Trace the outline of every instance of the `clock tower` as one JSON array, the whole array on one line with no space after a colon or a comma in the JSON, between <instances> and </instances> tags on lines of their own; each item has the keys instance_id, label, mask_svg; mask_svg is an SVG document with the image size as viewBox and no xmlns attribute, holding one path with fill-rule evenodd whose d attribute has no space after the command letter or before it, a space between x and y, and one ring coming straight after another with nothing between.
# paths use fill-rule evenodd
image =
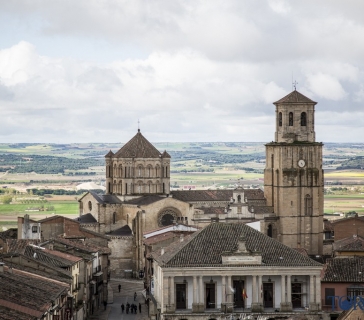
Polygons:
<instances>
[{"instance_id":1,"label":"clock tower","mask_svg":"<svg viewBox=\"0 0 364 320\"><path fill-rule=\"evenodd\" d=\"M276 230L277 240L292 248L303 248L307 250L308 254L321 255L323 250L323 185L322 152L323 144L315 141L315 135L314 120L316 103L295 90L273 104L276 106L276 129L274 142L266 144L266 166L264 172L264 193L268 205L274 207L275 221L266 221L266 224L273 223Z\"/></svg>"}]
</instances>

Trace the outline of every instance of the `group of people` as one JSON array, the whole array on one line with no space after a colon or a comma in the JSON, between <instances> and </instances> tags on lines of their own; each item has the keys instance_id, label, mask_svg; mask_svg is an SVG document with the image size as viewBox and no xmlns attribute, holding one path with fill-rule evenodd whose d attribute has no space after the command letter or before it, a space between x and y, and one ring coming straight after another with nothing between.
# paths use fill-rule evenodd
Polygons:
<instances>
[{"instance_id":1,"label":"group of people","mask_svg":"<svg viewBox=\"0 0 364 320\"><path fill-rule=\"evenodd\" d=\"M124 308L126 312L127 315L129 312L130 309L130 313L138 314L137 313L138 306L137 305L133 303L134 304L129 304L129 302L128 302L125 308L124 304L121 304L121 312L124 313ZM141 313L141 305L139 302L139 313Z\"/></svg>"}]
</instances>

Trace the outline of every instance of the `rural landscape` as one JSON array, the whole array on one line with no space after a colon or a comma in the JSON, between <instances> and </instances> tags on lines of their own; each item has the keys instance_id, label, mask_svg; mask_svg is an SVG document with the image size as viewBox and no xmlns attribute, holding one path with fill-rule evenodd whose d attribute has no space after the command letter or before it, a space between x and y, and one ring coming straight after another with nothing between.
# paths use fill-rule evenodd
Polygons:
<instances>
[{"instance_id":1,"label":"rural landscape","mask_svg":"<svg viewBox=\"0 0 364 320\"><path fill-rule=\"evenodd\" d=\"M16 226L17 217L27 214L36 219L48 217L52 215L64 215L70 218L78 217L78 199L90 189L102 194L105 189L105 167L104 156L109 150L116 151L124 144L104 144L100 143L80 144L36 144L18 143L16 144L0 144L0 231ZM156 149L168 151L172 158L171 165L171 190L208 189L218 189L235 188L239 185L249 188L263 188L263 172L265 164L265 152L264 143L235 142L155 143ZM325 172L325 190L324 211L328 218L339 218L355 212L364 216L364 143L326 143L324 147L323 167Z\"/></svg>"}]
</instances>

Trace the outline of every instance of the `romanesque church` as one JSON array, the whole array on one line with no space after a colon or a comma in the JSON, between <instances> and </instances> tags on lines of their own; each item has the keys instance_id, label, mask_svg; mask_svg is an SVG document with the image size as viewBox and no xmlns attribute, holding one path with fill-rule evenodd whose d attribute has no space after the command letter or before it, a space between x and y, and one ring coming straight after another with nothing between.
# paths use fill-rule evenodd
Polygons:
<instances>
[{"instance_id":1,"label":"romanesque church","mask_svg":"<svg viewBox=\"0 0 364 320\"><path fill-rule=\"evenodd\" d=\"M295 90L273 104L276 106L276 128L273 142L266 143L266 166L264 172L264 191L260 189L246 189L239 187L234 190L204 190L170 191L170 169L171 157L166 150L161 153L146 139L140 131L116 153L110 152L105 156L106 168L106 195L100 196L90 191L79 200L79 221L84 228L103 234L109 238L109 246L112 250L110 265L111 272L122 273L126 270L143 270L144 264L143 233L173 224L183 224L204 227L215 221L243 223L255 221L260 221L260 231L290 247L304 249L311 255L322 254L323 206L323 194L322 143L316 142L315 137L314 119L316 103Z\"/></svg>"}]
</instances>

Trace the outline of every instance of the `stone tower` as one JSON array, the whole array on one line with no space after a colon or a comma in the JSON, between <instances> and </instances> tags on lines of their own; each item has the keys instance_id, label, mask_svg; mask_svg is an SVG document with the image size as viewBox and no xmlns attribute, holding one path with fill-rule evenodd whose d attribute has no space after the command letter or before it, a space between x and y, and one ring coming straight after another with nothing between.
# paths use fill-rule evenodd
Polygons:
<instances>
[{"instance_id":1,"label":"stone tower","mask_svg":"<svg viewBox=\"0 0 364 320\"><path fill-rule=\"evenodd\" d=\"M264 172L264 193L268 205L274 207L274 212L276 216L277 240L292 248L305 248L309 254L321 255L323 248L323 185L322 152L323 144L315 141L315 135L314 120L316 103L295 90L275 103L276 109L276 124L275 141L270 143L266 144L266 166Z\"/></svg>"},{"instance_id":2,"label":"stone tower","mask_svg":"<svg viewBox=\"0 0 364 320\"><path fill-rule=\"evenodd\" d=\"M139 128L137 134L118 151L114 154L111 150L106 156L106 194L113 194L122 196L126 199L130 196L149 194L169 194L170 190L170 155L165 151L161 154L141 133Z\"/></svg>"}]
</instances>

